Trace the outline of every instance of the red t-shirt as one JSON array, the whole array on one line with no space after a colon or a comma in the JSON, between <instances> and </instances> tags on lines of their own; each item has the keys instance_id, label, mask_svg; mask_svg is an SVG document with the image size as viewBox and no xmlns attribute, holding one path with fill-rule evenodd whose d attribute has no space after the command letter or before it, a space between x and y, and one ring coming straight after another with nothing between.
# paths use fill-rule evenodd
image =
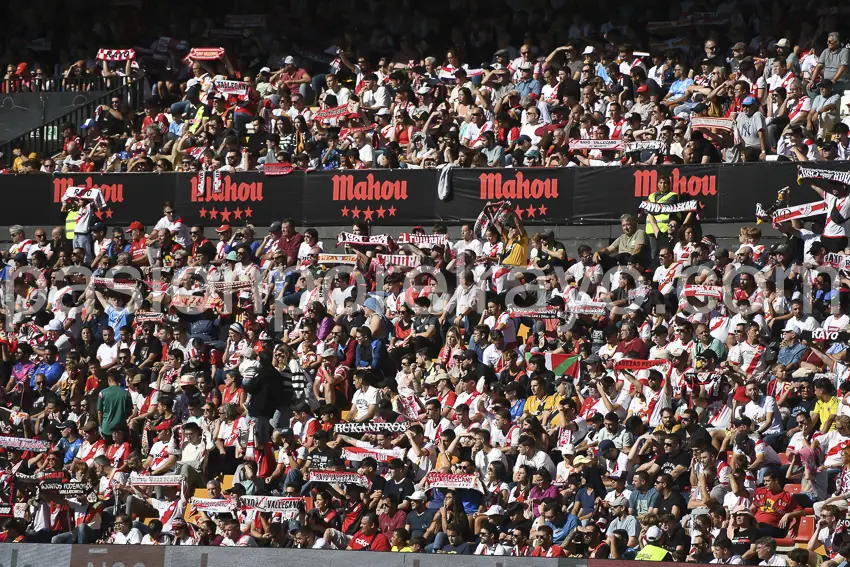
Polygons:
<instances>
[{"instance_id":1,"label":"red t-shirt","mask_svg":"<svg viewBox=\"0 0 850 567\"><path fill-rule=\"evenodd\" d=\"M532 557L565 557L563 550L558 545L552 544L549 550L545 550L540 546L536 547L532 553Z\"/></svg>"},{"instance_id":2,"label":"red t-shirt","mask_svg":"<svg viewBox=\"0 0 850 567\"><path fill-rule=\"evenodd\" d=\"M754 506L756 507L755 518L757 522L768 524L777 527L782 517L786 514L794 511L800 508L799 504L793 499L791 494L783 490L777 493L771 493L766 487L758 487L754 493L752 501Z\"/></svg>"},{"instance_id":3,"label":"red t-shirt","mask_svg":"<svg viewBox=\"0 0 850 567\"><path fill-rule=\"evenodd\" d=\"M369 536L364 535L362 531L358 531L352 538L349 547L353 550L362 550L378 552L387 552L391 551L391 547L386 536L380 533Z\"/></svg>"}]
</instances>

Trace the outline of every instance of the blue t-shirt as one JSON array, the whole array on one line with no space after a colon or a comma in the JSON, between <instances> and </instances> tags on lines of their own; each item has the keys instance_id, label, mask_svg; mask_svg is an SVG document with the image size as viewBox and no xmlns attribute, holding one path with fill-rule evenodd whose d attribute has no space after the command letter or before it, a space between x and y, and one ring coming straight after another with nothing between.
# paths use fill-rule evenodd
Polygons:
<instances>
[{"instance_id":1,"label":"blue t-shirt","mask_svg":"<svg viewBox=\"0 0 850 567\"><path fill-rule=\"evenodd\" d=\"M30 377L30 386L36 390L35 379L36 374L44 374L47 387L52 387L62 376L64 369L63 365L57 361L51 364L43 363L37 367Z\"/></svg>"},{"instance_id":2,"label":"blue t-shirt","mask_svg":"<svg viewBox=\"0 0 850 567\"><path fill-rule=\"evenodd\" d=\"M109 325L114 331L116 338L119 334L119 330L124 326L129 324L130 314L129 310L125 308L118 310L113 305L108 305L105 312L108 318Z\"/></svg>"},{"instance_id":3,"label":"blue t-shirt","mask_svg":"<svg viewBox=\"0 0 850 567\"><path fill-rule=\"evenodd\" d=\"M75 441L71 442L64 438L59 441L57 448L60 452L64 452L64 463L66 464L72 461L75 457L82 443L82 438L78 437Z\"/></svg>"}]
</instances>

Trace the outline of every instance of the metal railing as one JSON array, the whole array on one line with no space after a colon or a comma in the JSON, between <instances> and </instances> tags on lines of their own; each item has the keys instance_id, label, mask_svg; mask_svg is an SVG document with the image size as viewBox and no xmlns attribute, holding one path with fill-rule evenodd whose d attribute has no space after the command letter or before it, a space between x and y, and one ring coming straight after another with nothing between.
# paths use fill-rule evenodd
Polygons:
<instances>
[{"instance_id":1,"label":"metal railing","mask_svg":"<svg viewBox=\"0 0 850 567\"><path fill-rule=\"evenodd\" d=\"M73 123L79 131L80 126L88 119L93 117L96 109L102 105L109 106L112 98L118 96L131 112L140 108L144 100L145 77L130 79L126 77L115 78L111 89L103 91L102 95L52 120L48 121L27 133L0 145L0 150L5 167L10 167L15 157L11 151L17 147L22 148L24 156L33 151L37 153L40 159L51 156L61 152L63 145L63 126L68 123Z\"/></svg>"},{"instance_id":2,"label":"metal railing","mask_svg":"<svg viewBox=\"0 0 850 567\"><path fill-rule=\"evenodd\" d=\"M0 79L0 94L40 92L80 92L103 91L115 89L133 82L134 78L124 76L104 77L100 75L85 75L87 76L51 77L34 76L29 78Z\"/></svg>"}]
</instances>

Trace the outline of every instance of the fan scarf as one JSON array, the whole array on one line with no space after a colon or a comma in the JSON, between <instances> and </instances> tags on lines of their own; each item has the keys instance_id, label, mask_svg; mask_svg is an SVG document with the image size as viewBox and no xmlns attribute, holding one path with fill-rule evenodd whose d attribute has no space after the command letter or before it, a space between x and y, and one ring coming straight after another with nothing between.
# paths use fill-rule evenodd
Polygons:
<instances>
[{"instance_id":1,"label":"fan scarf","mask_svg":"<svg viewBox=\"0 0 850 567\"><path fill-rule=\"evenodd\" d=\"M136 56L134 49L99 49L96 58L97 60L106 61L118 61L135 60Z\"/></svg>"},{"instance_id":2,"label":"fan scarf","mask_svg":"<svg viewBox=\"0 0 850 567\"><path fill-rule=\"evenodd\" d=\"M624 370L635 371L647 370L662 366L665 370L662 373L666 375L666 371L667 370L672 367L672 362L665 360L651 360L629 359L622 359L614 363L614 371Z\"/></svg>"},{"instance_id":3,"label":"fan scarf","mask_svg":"<svg viewBox=\"0 0 850 567\"><path fill-rule=\"evenodd\" d=\"M825 255L822 265L832 267L838 270L845 271L850 270L850 255L847 255L839 253L829 253Z\"/></svg>"},{"instance_id":4,"label":"fan scarf","mask_svg":"<svg viewBox=\"0 0 850 567\"><path fill-rule=\"evenodd\" d=\"M264 175L271 176L281 176L288 175L294 171L294 167L289 163L275 163L273 164L267 164L263 165L263 170Z\"/></svg>"},{"instance_id":5,"label":"fan scarf","mask_svg":"<svg viewBox=\"0 0 850 567\"><path fill-rule=\"evenodd\" d=\"M318 263L326 265L329 264L357 265L358 261L358 256L355 254L320 254L318 257Z\"/></svg>"},{"instance_id":6,"label":"fan scarf","mask_svg":"<svg viewBox=\"0 0 850 567\"><path fill-rule=\"evenodd\" d=\"M445 245L448 241L448 236L444 234L421 234L401 233L396 241L400 244L414 244L418 245L423 244L428 244L432 246L439 245Z\"/></svg>"},{"instance_id":7,"label":"fan scarf","mask_svg":"<svg viewBox=\"0 0 850 567\"><path fill-rule=\"evenodd\" d=\"M505 224L512 213L512 205L510 201L502 201L493 203L488 202L484 207L476 220L474 229L476 235L482 238L484 237L487 229L490 225Z\"/></svg>"},{"instance_id":8,"label":"fan scarf","mask_svg":"<svg viewBox=\"0 0 850 567\"><path fill-rule=\"evenodd\" d=\"M690 200L688 201L672 204L652 203L654 202L644 201L639 204L639 208L649 214L673 214L685 212L691 212L698 211L702 206L700 202L696 200Z\"/></svg>"},{"instance_id":9,"label":"fan scarf","mask_svg":"<svg viewBox=\"0 0 850 567\"><path fill-rule=\"evenodd\" d=\"M409 424L406 422L364 422L360 423L356 422L343 422L334 425L334 432L346 434L353 433L377 433L381 432L398 433L405 432Z\"/></svg>"},{"instance_id":10,"label":"fan scarf","mask_svg":"<svg viewBox=\"0 0 850 567\"><path fill-rule=\"evenodd\" d=\"M164 322L166 316L162 313L148 312L136 312L134 316L134 322L139 323L149 322L160 323Z\"/></svg>"},{"instance_id":11,"label":"fan scarf","mask_svg":"<svg viewBox=\"0 0 850 567\"><path fill-rule=\"evenodd\" d=\"M798 168L798 184L800 184L802 180L809 179L814 179L831 181L841 183L846 185L850 185L850 171L837 171L826 169L822 169L803 167L802 166Z\"/></svg>"},{"instance_id":12,"label":"fan scarf","mask_svg":"<svg viewBox=\"0 0 850 567\"><path fill-rule=\"evenodd\" d=\"M605 315L607 308L607 303L603 302L569 302L565 308L565 312L573 314L584 315Z\"/></svg>"},{"instance_id":13,"label":"fan scarf","mask_svg":"<svg viewBox=\"0 0 850 567\"><path fill-rule=\"evenodd\" d=\"M100 189L81 187L68 187L62 197L61 201L64 203L73 198L94 203L95 207L99 209L106 206L106 202Z\"/></svg>"},{"instance_id":14,"label":"fan scarf","mask_svg":"<svg viewBox=\"0 0 850 567\"><path fill-rule=\"evenodd\" d=\"M355 472L315 470L310 470L309 481L310 483L318 482L344 484L351 484L363 487L367 489L371 489L371 481L363 475Z\"/></svg>"},{"instance_id":15,"label":"fan scarf","mask_svg":"<svg viewBox=\"0 0 850 567\"><path fill-rule=\"evenodd\" d=\"M314 120L319 120L339 118L344 117L348 112L348 104L344 104L336 107L323 109L316 112L313 116Z\"/></svg>"},{"instance_id":16,"label":"fan scarf","mask_svg":"<svg viewBox=\"0 0 850 567\"><path fill-rule=\"evenodd\" d=\"M579 139L575 140L571 140L569 146L571 150L586 150L619 151L624 149L624 142L621 140L597 139Z\"/></svg>"},{"instance_id":17,"label":"fan scarf","mask_svg":"<svg viewBox=\"0 0 850 567\"><path fill-rule=\"evenodd\" d=\"M642 141L629 142L625 144L624 151L627 153L642 151L660 151L664 150L664 143L660 140L646 140Z\"/></svg>"},{"instance_id":18,"label":"fan scarf","mask_svg":"<svg viewBox=\"0 0 850 567\"><path fill-rule=\"evenodd\" d=\"M683 289L683 293L684 297L712 298L712 299L723 300L723 286L693 285L686 285Z\"/></svg>"},{"instance_id":19,"label":"fan scarf","mask_svg":"<svg viewBox=\"0 0 850 567\"><path fill-rule=\"evenodd\" d=\"M220 282L207 282L207 288L211 291L222 293L231 293L237 291L251 289L255 285L253 281L224 281Z\"/></svg>"},{"instance_id":20,"label":"fan scarf","mask_svg":"<svg viewBox=\"0 0 850 567\"><path fill-rule=\"evenodd\" d=\"M386 234L367 236L356 235L352 233L343 232L338 235L337 246L343 245L368 247L373 246L384 246L391 250L395 250L395 244L392 238Z\"/></svg>"},{"instance_id":21,"label":"fan scarf","mask_svg":"<svg viewBox=\"0 0 850 567\"><path fill-rule=\"evenodd\" d=\"M342 454L342 458L349 461L354 461L358 462L363 460L368 457L374 458L378 462L387 463L394 458L402 458L404 454L404 450L400 448L389 449L371 448L363 448L350 446L343 449Z\"/></svg>"},{"instance_id":22,"label":"fan scarf","mask_svg":"<svg viewBox=\"0 0 850 567\"><path fill-rule=\"evenodd\" d=\"M794 219L808 217L826 213L827 205L825 201L820 201L806 204L782 208L774 211L771 214L766 211L760 203L756 203L756 216L760 218L767 217L771 217L774 225L783 222Z\"/></svg>"},{"instance_id":23,"label":"fan scarf","mask_svg":"<svg viewBox=\"0 0 850 567\"><path fill-rule=\"evenodd\" d=\"M467 489L475 490L484 493L484 489L479 477L477 474L451 474L432 471L426 475L424 482L430 488Z\"/></svg>"},{"instance_id":24,"label":"fan scarf","mask_svg":"<svg viewBox=\"0 0 850 567\"><path fill-rule=\"evenodd\" d=\"M527 318L544 320L547 319L559 319L559 310L555 307L550 306L536 307L521 307L511 306L507 308L510 318L520 318L527 317Z\"/></svg>"},{"instance_id":25,"label":"fan scarf","mask_svg":"<svg viewBox=\"0 0 850 567\"><path fill-rule=\"evenodd\" d=\"M381 254L377 254L377 261L383 265L390 265L404 267L414 268L421 265L421 257L413 255L393 254L394 255Z\"/></svg>"},{"instance_id":26,"label":"fan scarf","mask_svg":"<svg viewBox=\"0 0 850 567\"><path fill-rule=\"evenodd\" d=\"M0 439L0 447L11 449L18 449L22 451L43 452L49 451L51 446L50 442L36 439L31 439L3 436Z\"/></svg>"},{"instance_id":27,"label":"fan scarf","mask_svg":"<svg viewBox=\"0 0 850 567\"><path fill-rule=\"evenodd\" d=\"M242 81L218 79L213 83L214 88L217 93L229 96L247 97L248 93L248 84Z\"/></svg>"},{"instance_id":28,"label":"fan scarf","mask_svg":"<svg viewBox=\"0 0 850 567\"><path fill-rule=\"evenodd\" d=\"M175 295L172 299L172 306L179 308L204 310L217 309L222 305L222 300L215 296Z\"/></svg>"},{"instance_id":29,"label":"fan scarf","mask_svg":"<svg viewBox=\"0 0 850 567\"><path fill-rule=\"evenodd\" d=\"M225 54L225 49L220 47L216 48L192 48L189 53L188 58L194 60L215 60L222 59Z\"/></svg>"}]
</instances>

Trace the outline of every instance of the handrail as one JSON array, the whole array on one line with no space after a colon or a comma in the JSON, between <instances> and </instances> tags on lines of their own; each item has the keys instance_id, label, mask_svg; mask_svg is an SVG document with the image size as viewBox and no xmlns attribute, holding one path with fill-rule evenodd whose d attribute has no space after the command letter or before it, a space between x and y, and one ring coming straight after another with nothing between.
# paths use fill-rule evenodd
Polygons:
<instances>
[{"instance_id":1,"label":"handrail","mask_svg":"<svg viewBox=\"0 0 850 567\"><path fill-rule=\"evenodd\" d=\"M142 104L144 96L144 76L133 79L120 78L121 85L104 92L102 95L26 133L0 145L0 150L5 167L11 167L14 157L11 151L16 147L21 147L24 155L35 151L40 159L57 154L62 150L63 141L62 128L66 123L74 123L78 129L88 119L92 117L96 108L102 105L109 105L110 100L118 94L131 110L137 108Z\"/></svg>"}]
</instances>

